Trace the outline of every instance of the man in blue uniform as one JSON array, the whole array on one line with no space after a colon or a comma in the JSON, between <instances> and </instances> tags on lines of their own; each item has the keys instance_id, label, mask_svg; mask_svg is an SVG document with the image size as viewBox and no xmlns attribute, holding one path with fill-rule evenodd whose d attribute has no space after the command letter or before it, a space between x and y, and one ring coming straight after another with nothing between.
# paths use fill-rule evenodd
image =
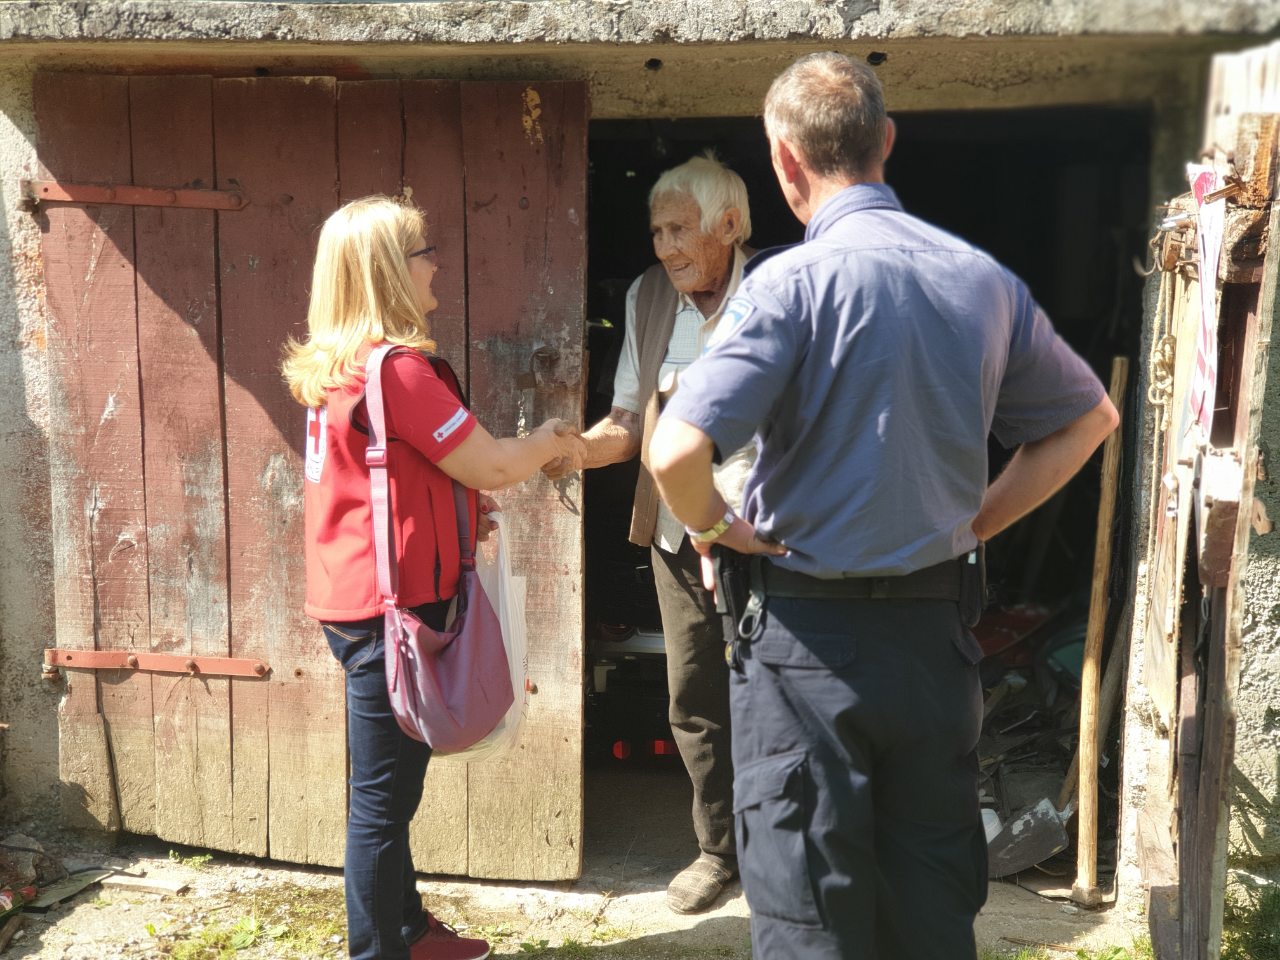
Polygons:
<instances>
[{"instance_id":1,"label":"man in blue uniform","mask_svg":"<svg viewBox=\"0 0 1280 960\"><path fill-rule=\"evenodd\" d=\"M882 175L894 136L878 79L868 68L838 54L815 54L797 61L774 81L764 105L774 171L791 209L806 226L805 242L758 259L724 314L734 331L688 368L651 441L651 466L662 495L704 556L712 543L753 555L750 597L732 648L731 694L739 866L752 915L753 947L758 958L942 960L974 959L973 921L986 896L986 847L978 809L976 746L981 718L980 651L964 622L974 604L967 561L979 544L1040 504L1077 471L1118 421L1099 379L1060 339L1021 281L984 253L904 212ZM711 464L755 436L759 457L744 490L742 517L734 516L711 483ZM987 434L1017 450L1005 471L987 486Z\"/></svg>"}]
</instances>

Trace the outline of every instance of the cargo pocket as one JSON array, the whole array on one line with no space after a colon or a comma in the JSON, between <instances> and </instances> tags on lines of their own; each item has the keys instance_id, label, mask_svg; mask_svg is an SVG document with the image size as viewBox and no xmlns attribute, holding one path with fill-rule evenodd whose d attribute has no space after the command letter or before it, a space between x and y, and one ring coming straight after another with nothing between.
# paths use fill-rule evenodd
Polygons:
<instances>
[{"instance_id":1,"label":"cargo pocket","mask_svg":"<svg viewBox=\"0 0 1280 960\"><path fill-rule=\"evenodd\" d=\"M822 923L815 900L807 853L807 835L811 813L807 793L807 754L801 750L762 758L736 770L734 784L734 808L741 851L739 867L752 912L770 918L806 927L821 927Z\"/></svg>"}]
</instances>

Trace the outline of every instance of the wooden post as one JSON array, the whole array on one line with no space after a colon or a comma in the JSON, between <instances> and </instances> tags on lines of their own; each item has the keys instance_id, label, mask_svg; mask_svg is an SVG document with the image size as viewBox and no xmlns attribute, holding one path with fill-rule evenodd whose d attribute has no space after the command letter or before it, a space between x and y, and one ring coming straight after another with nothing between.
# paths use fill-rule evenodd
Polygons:
<instances>
[{"instance_id":1,"label":"wooden post","mask_svg":"<svg viewBox=\"0 0 1280 960\"><path fill-rule=\"evenodd\" d=\"M1121 699L1122 685L1129 649L1129 630L1123 630L1121 636L1112 646L1102 678L1096 732L1097 750L1101 756L1113 715ZM1076 794L1080 759L1079 747L1077 747L1058 797L1057 808L1062 811ZM1132 616L1132 596L1120 618L1120 624L1128 623Z\"/></svg>"},{"instance_id":2,"label":"wooden post","mask_svg":"<svg viewBox=\"0 0 1280 960\"><path fill-rule=\"evenodd\" d=\"M0 929L0 951L4 951L18 931L25 925L26 919L25 915L20 912L10 916Z\"/></svg>"},{"instance_id":3,"label":"wooden post","mask_svg":"<svg viewBox=\"0 0 1280 960\"><path fill-rule=\"evenodd\" d=\"M1122 434L1119 427L1105 440L1089 615L1081 683L1081 711L1079 741L1079 804L1077 876L1071 898L1086 904L1096 904L1100 899L1096 881L1097 824L1097 786L1099 702L1099 677L1103 635L1107 614L1107 596L1111 551L1111 531L1115 508ZM1116 410L1122 410L1128 367L1128 358L1113 358L1109 395Z\"/></svg>"}]
</instances>

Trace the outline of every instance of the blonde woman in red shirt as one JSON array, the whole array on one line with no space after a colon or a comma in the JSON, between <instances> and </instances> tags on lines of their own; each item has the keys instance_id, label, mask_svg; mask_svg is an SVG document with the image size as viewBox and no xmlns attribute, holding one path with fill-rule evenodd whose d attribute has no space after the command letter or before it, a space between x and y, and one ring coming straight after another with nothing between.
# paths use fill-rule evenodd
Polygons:
<instances>
[{"instance_id":1,"label":"blonde woman in red shirt","mask_svg":"<svg viewBox=\"0 0 1280 960\"><path fill-rule=\"evenodd\" d=\"M389 482L401 576L399 600L433 628L443 628L449 603L456 593L461 562L451 481L469 488L473 526L481 540L495 525L486 515L497 506L477 490L495 490L525 480L551 460L580 453L581 441L567 422L551 419L523 438L494 439L467 410L452 378L440 375L426 357L435 350L426 318L438 305L431 286L438 267L421 211L380 196L350 202L328 218L319 236L305 341L289 343L282 371L293 395L307 410L305 487L306 613L317 619L346 676L350 787L345 869L349 953L352 960L480 960L490 954L486 941L461 937L425 910L417 893L408 829L420 801L431 748L399 730L386 692L382 612L373 548L369 473L364 461L368 426L364 408L365 360L373 347L386 343L410 348L390 355L381 367L387 431L391 447Z\"/></svg>"}]
</instances>

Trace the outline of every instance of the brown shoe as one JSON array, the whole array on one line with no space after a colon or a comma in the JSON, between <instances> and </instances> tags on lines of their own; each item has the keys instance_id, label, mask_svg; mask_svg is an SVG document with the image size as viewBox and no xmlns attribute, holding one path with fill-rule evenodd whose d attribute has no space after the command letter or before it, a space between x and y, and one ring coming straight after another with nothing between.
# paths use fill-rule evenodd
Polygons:
<instances>
[{"instance_id":1,"label":"brown shoe","mask_svg":"<svg viewBox=\"0 0 1280 960\"><path fill-rule=\"evenodd\" d=\"M711 906L729 882L737 876L737 870L718 857L703 853L688 867L676 875L668 887L666 897L669 908L676 913L689 914L701 912Z\"/></svg>"}]
</instances>

